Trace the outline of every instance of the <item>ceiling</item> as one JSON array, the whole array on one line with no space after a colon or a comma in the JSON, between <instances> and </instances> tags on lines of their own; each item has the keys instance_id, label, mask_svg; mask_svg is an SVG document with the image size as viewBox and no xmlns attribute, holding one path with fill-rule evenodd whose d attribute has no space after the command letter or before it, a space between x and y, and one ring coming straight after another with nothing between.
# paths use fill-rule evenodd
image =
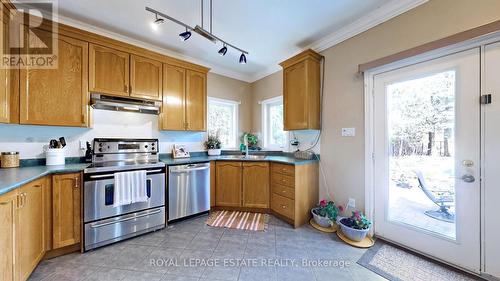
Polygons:
<instances>
[{"instance_id":1,"label":"ceiling","mask_svg":"<svg viewBox=\"0 0 500 281\"><path fill-rule=\"evenodd\" d=\"M257 80L279 69L278 63L308 47L321 50L321 43L324 38L330 38L334 41L341 41L362 31L363 24L373 26L415 6L416 0L244 0L213 0L213 33L224 40L249 52L247 64L238 64L240 53L230 48L223 58L217 52L222 46L211 42L195 33L185 42L180 40L178 34L185 30L180 26L167 20L162 25L156 26L152 23L154 15L144 10L147 6L173 17L191 26L201 25L201 0L77 0L58 0L58 6L60 22L133 43L184 59L210 67L213 72L250 82ZM209 0L204 0L205 29L209 30Z\"/></svg>"}]
</instances>

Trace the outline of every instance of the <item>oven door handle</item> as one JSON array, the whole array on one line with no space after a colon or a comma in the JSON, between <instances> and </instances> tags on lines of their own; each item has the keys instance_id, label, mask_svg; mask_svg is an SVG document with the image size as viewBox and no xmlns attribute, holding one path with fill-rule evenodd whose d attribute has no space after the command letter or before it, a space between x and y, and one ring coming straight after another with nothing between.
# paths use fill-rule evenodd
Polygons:
<instances>
[{"instance_id":1,"label":"oven door handle","mask_svg":"<svg viewBox=\"0 0 500 281\"><path fill-rule=\"evenodd\" d=\"M191 168L181 169L177 169L177 170L173 169L169 172L174 173L190 172L192 171L205 170L211 168L208 166L203 166L201 167Z\"/></svg>"},{"instance_id":2,"label":"oven door handle","mask_svg":"<svg viewBox=\"0 0 500 281\"><path fill-rule=\"evenodd\" d=\"M105 178L110 177L114 177L114 174L104 174L100 175L91 175L90 178L93 179ZM155 170L147 170L146 173L147 174L151 173L162 172L162 169L157 169Z\"/></svg>"},{"instance_id":3,"label":"oven door handle","mask_svg":"<svg viewBox=\"0 0 500 281\"><path fill-rule=\"evenodd\" d=\"M113 221L97 224L90 225L91 228L97 228L109 225L123 222L139 218L151 215L156 214L161 212L161 210L157 209L159 210L152 211L147 213L136 215L129 217Z\"/></svg>"}]
</instances>

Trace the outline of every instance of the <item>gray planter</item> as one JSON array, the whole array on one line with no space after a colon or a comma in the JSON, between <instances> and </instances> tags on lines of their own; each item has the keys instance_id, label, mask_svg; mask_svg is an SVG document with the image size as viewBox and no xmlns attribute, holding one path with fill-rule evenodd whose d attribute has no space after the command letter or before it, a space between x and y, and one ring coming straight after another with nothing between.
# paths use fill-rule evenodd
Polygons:
<instances>
[{"instance_id":1,"label":"gray planter","mask_svg":"<svg viewBox=\"0 0 500 281\"><path fill-rule=\"evenodd\" d=\"M328 217L324 217L319 215L314 212L319 208L312 208L311 211L314 221L319 225L326 228L330 227L333 223Z\"/></svg>"},{"instance_id":2,"label":"gray planter","mask_svg":"<svg viewBox=\"0 0 500 281\"><path fill-rule=\"evenodd\" d=\"M343 219L347 218L343 218L339 220L338 219L341 229L342 233L348 238L351 240L358 242L363 240L366 236L370 229L365 229L363 230L352 228L343 224Z\"/></svg>"}]
</instances>

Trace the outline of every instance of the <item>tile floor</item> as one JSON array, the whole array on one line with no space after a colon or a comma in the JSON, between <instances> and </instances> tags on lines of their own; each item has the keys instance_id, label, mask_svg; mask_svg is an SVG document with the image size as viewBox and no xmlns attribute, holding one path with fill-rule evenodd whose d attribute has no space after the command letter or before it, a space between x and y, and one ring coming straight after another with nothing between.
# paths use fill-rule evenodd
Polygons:
<instances>
[{"instance_id":1,"label":"tile floor","mask_svg":"<svg viewBox=\"0 0 500 281\"><path fill-rule=\"evenodd\" d=\"M271 280L386 280L355 263L365 251L345 245L334 235L320 233L307 225L295 230L287 224L271 216L269 227L266 232L257 232L215 228L205 225L206 215L174 224L163 230L148 234L82 254L76 253L41 262L29 280L128 280L194 280L256 280L260 281ZM320 261L329 263L318 264L302 265L303 260L312 263Z\"/></svg>"}]
</instances>

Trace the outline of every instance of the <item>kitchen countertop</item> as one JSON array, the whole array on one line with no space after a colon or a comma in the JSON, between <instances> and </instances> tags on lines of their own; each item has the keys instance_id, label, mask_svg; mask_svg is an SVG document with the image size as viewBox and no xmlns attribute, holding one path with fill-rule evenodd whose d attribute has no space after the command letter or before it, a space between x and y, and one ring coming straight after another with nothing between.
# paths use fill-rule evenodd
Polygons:
<instances>
[{"instance_id":1,"label":"kitchen countertop","mask_svg":"<svg viewBox=\"0 0 500 281\"><path fill-rule=\"evenodd\" d=\"M318 159L307 160L305 159L298 159L293 157L287 156L267 156L263 158L259 159L232 158L227 158L228 155L223 155L219 156L199 156L187 158L180 158L176 159L170 158L161 158L159 159L167 165L174 165L195 163L213 161L217 160L218 161L265 161L276 162L286 164L297 165L301 165L318 162Z\"/></svg>"},{"instance_id":2,"label":"kitchen countertop","mask_svg":"<svg viewBox=\"0 0 500 281\"><path fill-rule=\"evenodd\" d=\"M4 194L32 181L47 175L53 174L79 172L83 171L90 164L86 163L79 163L77 164L69 164L57 166L32 166L16 168L0 169L0 195ZM169 157L160 157L160 160L167 165L174 165L196 163L212 161L216 160L221 161L267 161L295 165L302 165L317 162L319 161L316 159L310 160L298 159L288 156L267 156L261 159L250 159L240 158L236 159L232 158L224 158L225 155L219 156L196 156L189 158L174 159Z\"/></svg>"},{"instance_id":3,"label":"kitchen countertop","mask_svg":"<svg viewBox=\"0 0 500 281\"><path fill-rule=\"evenodd\" d=\"M0 195L4 194L32 181L47 175L53 174L64 173L80 172L90 164L86 163L81 163L79 164L72 164L53 166L35 166L15 168L0 169Z\"/></svg>"}]
</instances>

